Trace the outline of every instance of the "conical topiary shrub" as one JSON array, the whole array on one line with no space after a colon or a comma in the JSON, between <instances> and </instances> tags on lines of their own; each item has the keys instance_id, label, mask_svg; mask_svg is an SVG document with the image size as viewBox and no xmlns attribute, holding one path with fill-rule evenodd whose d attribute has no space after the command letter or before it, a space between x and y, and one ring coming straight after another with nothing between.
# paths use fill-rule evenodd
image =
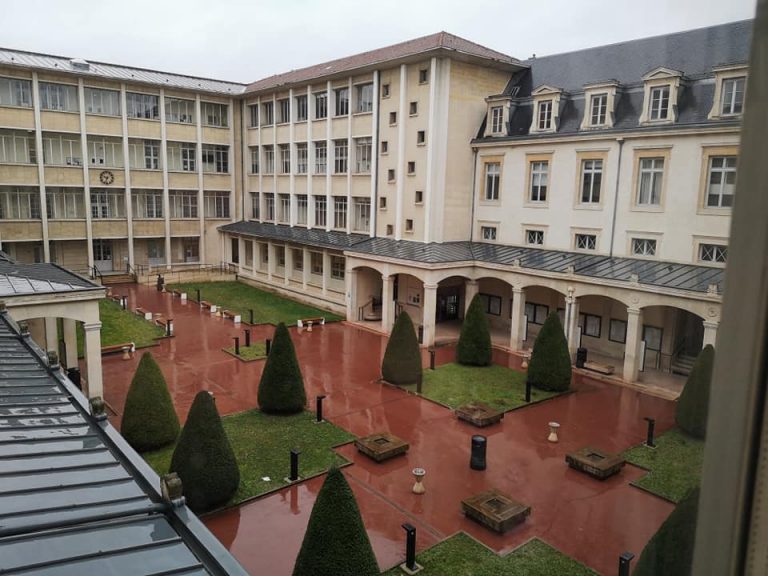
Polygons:
<instances>
[{"instance_id":1,"label":"conical topiary shrub","mask_svg":"<svg viewBox=\"0 0 768 576\"><path fill-rule=\"evenodd\" d=\"M554 311L547 318L535 341L528 370L528 378L533 385L540 389L552 391L565 391L569 389L572 375L571 360L566 339L558 314Z\"/></svg>"},{"instance_id":2,"label":"conical topiary shrub","mask_svg":"<svg viewBox=\"0 0 768 576\"><path fill-rule=\"evenodd\" d=\"M315 502L293 572L293 576L375 576L379 574L379 568L374 554L353 493L341 471L334 467L329 472Z\"/></svg>"},{"instance_id":3,"label":"conical topiary shrub","mask_svg":"<svg viewBox=\"0 0 768 576\"><path fill-rule=\"evenodd\" d=\"M128 443L139 452L153 450L170 444L176 440L180 427L178 418L162 372L151 354L147 352L142 355L128 391L121 423L121 433Z\"/></svg>"},{"instance_id":4,"label":"conical topiary shrub","mask_svg":"<svg viewBox=\"0 0 768 576\"><path fill-rule=\"evenodd\" d=\"M473 298L468 309L463 322L456 352L456 359L459 364L481 366L491 365L492 355L490 328L483 304L483 298L477 293Z\"/></svg>"},{"instance_id":5,"label":"conical topiary shrub","mask_svg":"<svg viewBox=\"0 0 768 576\"><path fill-rule=\"evenodd\" d=\"M633 572L633 576L656 576L663 575L690 576L692 572L692 565L698 509L699 488L690 491L683 500L678 503L675 509L644 548Z\"/></svg>"},{"instance_id":6,"label":"conical topiary shrub","mask_svg":"<svg viewBox=\"0 0 768 576\"><path fill-rule=\"evenodd\" d=\"M421 355L417 338L411 318L405 310L398 315L388 341L382 364L382 376L385 381L399 385L415 384L421 376L422 368Z\"/></svg>"},{"instance_id":7,"label":"conical topiary shrub","mask_svg":"<svg viewBox=\"0 0 768 576\"><path fill-rule=\"evenodd\" d=\"M241 480L237 461L225 432L212 395L206 391L200 391L196 396L191 407L179 441L172 456L170 471L177 473L182 482L184 496L189 507L198 513L207 511L227 502L236 491Z\"/></svg>"},{"instance_id":8,"label":"conical topiary shrub","mask_svg":"<svg viewBox=\"0 0 768 576\"><path fill-rule=\"evenodd\" d=\"M677 425L685 432L697 438L704 439L706 434L709 400L715 352L713 345L707 345L702 350L696 360L677 403L676 414Z\"/></svg>"},{"instance_id":9,"label":"conical topiary shrub","mask_svg":"<svg viewBox=\"0 0 768 576\"><path fill-rule=\"evenodd\" d=\"M306 394L302 374L296 356L294 347L289 333L284 323L280 322L275 330L270 352L267 358L258 389L258 401L260 409L265 413L276 414L289 414L301 412L304 408L306 403Z\"/></svg>"}]
</instances>

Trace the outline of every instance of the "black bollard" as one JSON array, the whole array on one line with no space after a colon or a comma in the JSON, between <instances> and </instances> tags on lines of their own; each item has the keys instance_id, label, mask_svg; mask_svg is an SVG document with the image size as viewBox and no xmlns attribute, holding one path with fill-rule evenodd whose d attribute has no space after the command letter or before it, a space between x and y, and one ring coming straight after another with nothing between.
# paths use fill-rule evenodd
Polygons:
<instances>
[{"instance_id":1,"label":"black bollard","mask_svg":"<svg viewBox=\"0 0 768 576\"><path fill-rule=\"evenodd\" d=\"M292 449L290 452L290 472L289 481L293 482L299 479L298 471L298 459L300 452L296 449Z\"/></svg>"},{"instance_id":2,"label":"black bollard","mask_svg":"<svg viewBox=\"0 0 768 576\"><path fill-rule=\"evenodd\" d=\"M424 373L420 371L417 376L416 389L417 394L421 394L422 392L423 374Z\"/></svg>"},{"instance_id":3,"label":"black bollard","mask_svg":"<svg viewBox=\"0 0 768 576\"><path fill-rule=\"evenodd\" d=\"M123 310L127 310L128 302L128 297L126 296L122 296L121 299L121 306Z\"/></svg>"},{"instance_id":4,"label":"black bollard","mask_svg":"<svg viewBox=\"0 0 768 576\"><path fill-rule=\"evenodd\" d=\"M173 321L172 319L168 319L166 323L166 336L170 337L171 336L173 331L172 326Z\"/></svg>"},{"instance_id":5,"label":"black bollard","mask_svg":"<svg viewBox=\"0 0 768 576\"><path fill-rule=\"evenodd\" d=\"M251 333L250 329L245 329L245 347L250 347L251 345Z\"/></svg>"},{"instance_id":6,"label":"black bollard","mask_svg":"<svg viewBox=\"0 0 768 576\"><path fill-rule=\"evenodd\" d=\"M249 324L253 325L254 321L254 316L253 309L249 309Z\"/></svg>"},{"instance_id":7,"label":"black bollard","mask_svg":"<svg viewBox=\"0 0 768 576\"><path fill-rule=\"evenodd\" d=\"M327 396L323 395L318 395L316 399L316 422L321 423L323 420L323 399Z\"/></svg>"},{"instance_id":8,"label":"black bollard","mask_svg":"<svg viewBox=\"0 0 768 576\"><path fill-rule=\"evenodd\" d=\"M654 438L655 424L655 419L648 417L643 418L648 422L646 444L648 447L655 448Z\"/></svg>"},{"instance_id":9,"label":"black bollard","mask_svg":"<svg viewBox=\"0 0 768 576\"><path fill-rule=\"evenodd\" d=\"M435 350L429 350L430 360L430 368L431 370L435 370L435 357L436 355Z\"/></svg>"},{"instance_id":10,"label":"black bollard","mask_svg":"<svg viewBox=\"0 0 768 576\"><path fill-rule=\"evenodd\" d=\"M265 342L265 347L266 355L268 356L270 352L271 348L271 339L266 339Z\"/></svg>"},{"instance_id":11,"label":"black bollard","mask_svg":"<svg viewBox=\"0 0 768 576\"><path fill-rule=\"evenodd\" d=\"M470 468L474 470L486 470L486 459L487 437L480 435L473 435L471 441L471 453Z\"/></svg>"},{"instance_id":12,"label":"black bollard","mask_svg":"<svg viewBox=\"0 0 768 576\"><path fill-rule=\"evenodd\" d=\"M531 399L531 391L532 385L530 381L531 380L526 380L525 387L525 401L526 403L530 403Z\"/></svg>"},{"instance_id":13,"label":"black bollard","mask_svg":"<svg viewBox=\"0 0 768 576\"><path fill-rule=\"evenodd\" d=\"M633 558L634 558L634 554L630 552L625 552L620 555L619 560L619 570L618 572L619 576L630 576L630 564Z\"/></svg>"},{"instance_id":14,"label":"black bollard","mask_svg":"<svg viewBox=\"0 0 768 576\"><path fill-rule=\"evenodd\" d=\"M415 558L416 554L416 529L412 524L405 523L401 526L406 532L406 556L405 565L407 569L412 571L416 570L416 562Z\"/></svg>"},{"instance_id":15,"label":"black bollard","mask_svg":"<svg viewBox=\"0 0 768 576\"><path fill-rule=\"evenodd\" d=\"M239 337L234 337L235 349L235 354L239 356L240 354L240 341Z\"/></svg>"},{"instance_id":16,"label":"black bollard","mask_svg":"<svg viewBox=\"0 0 768 576\"><path fill-rule=\"evenodd\" d=\"M201 299L201 293L200 289L196 289L196 300L200 305Z\"/></svg>"}]
</instances>

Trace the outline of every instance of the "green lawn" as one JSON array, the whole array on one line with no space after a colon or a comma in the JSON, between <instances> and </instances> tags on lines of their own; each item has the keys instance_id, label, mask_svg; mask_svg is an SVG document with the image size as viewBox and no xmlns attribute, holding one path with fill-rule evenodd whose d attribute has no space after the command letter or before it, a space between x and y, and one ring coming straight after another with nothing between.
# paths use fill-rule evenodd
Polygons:
<instances>
[{"instance_id":1,"label":"green lawn","mask_svg":"<svg viewBox=\"0 0 768 576\"><path fill-rule=\"evenodd\" d=\"M239 357L244 360L254 360L266 358L266 343L262 340L257 342L252 342L251 346L247 347L241 345ZM224 350L235 356L235 347L233 346Z\"/></svg>"},{"instance_id":2,"label":"green lawn","mask_svg":"<svg viewBox=\"0 0 768 576\"><path fill-rule=\"evenodd\" d=\"M307 412L289 416L270 416L256 410L224 417L223 424L239 464L241 476L240 485L229 504L235 504L244 500L286 485L283 479L290 474L290 450L296 448L301 452L299 459L299 474L303 477L313 476L327 470L333 463L342 464L346 460L331 451L332 447L353 440L354 436L328 422L316 424L314 414ZM159 450L145 453L143 457L158 474L168 473L174 445ZM262 479L269 476L269 480Z\"/></svg>"},{"instance_id":3,"label":"green lawn","mask_svg":"<svg viewBox=\"0 0 768 576\"><path fill-rule=\"evenodd\" d=\"M632 483L673 502L679 502L691 488L698 486L700 482L703 459L704 442L689 436L677 429L673 429L654 439L657 446L654 450L641 444L626 451L624 456L628 462L649 470L648 474Z\"/></svg>"},{"instance_id":4,"label":"green lawn","mask_svg":"<svg viewBox=\"0 0 768 576\"><path fill-rule=\"evenodd\" d=\"M200 283L191 283L175 284L168 287L169 290L177 289L187 293L190 298L196 298L196 290L200 289L202 299L240 314L244 322L249 321L249 310L254 309L254 324L268 323L276 324L283 321L287 325L296 324L297 319L320 317L325 317L327 321L343 319L339 316L324 310L306 305L286 298L273 293L261 290L240 282L204 282Z\"/></svg>"},{"instance_id":5,"label":"green lawn","mask_svg":"<svg viewBox=\"0 0 768 576\"><path fill-rule=\"evenodd\" d=\"M164 335L164 329L128 311L124 310L115 302L105 298L99 302L101 326L101 346L108 346L130 342L134 342L138 348L150 346L155 343L155 339ZM82 323L77 323L77 335L78 357L84 357L84 337Z\"/></svg>"},{"instance_id":6,"label":"green lawn","mask_svg":"<svg viewBox=\"0 0 768 576\"><path fill-rule=\"evenodd\" d=\"M504 557L499 556L466 534L459 533L427 550L417 556L417 562L425 568L419 574L425 576L500 576L513 574L523 576L596 576L595 572L538 539L532 539ZM396 567L384 573L385 576L400 576L405 573Z\"/></svg>"},{"instance_id":7,"label":"green lawn","mask_svg":"<svg viewBox=\"0 0 768 576\"><path fill-rule=\"evenodd\" d=\"M481 367L465 366L454 363L438 366L435 370L425 370L422 386L422 395L454 409L470 402L482 402L498 409L506 411L525 405L525 373L496 365ZM531 394L532 402L541 401L559 394L533 388ZM416 385L409 385L402 387L415 392Z\"/></svg>"}]
</instances>

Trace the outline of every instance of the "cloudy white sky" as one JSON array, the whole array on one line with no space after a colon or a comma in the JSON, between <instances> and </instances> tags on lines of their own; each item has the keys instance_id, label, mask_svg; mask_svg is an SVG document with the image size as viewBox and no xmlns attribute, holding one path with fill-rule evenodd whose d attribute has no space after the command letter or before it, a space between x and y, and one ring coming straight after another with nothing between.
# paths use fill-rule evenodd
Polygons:
<instances>
[{"instance_id":1,"label":"cloudy white sky","mask_svg":"<svg viewBox=\"0 0 768 576\"><path fill-rule=\"evenodd\" d=\"M387 0L378 2L359 0L143 0L116 1L103 0L2 0L0 46L243 82L444 30L521 59L534 54L543 55L749 18L754 14L755 0L619 0L611 2L604 0Z\"/></svg>"}]
</instances>

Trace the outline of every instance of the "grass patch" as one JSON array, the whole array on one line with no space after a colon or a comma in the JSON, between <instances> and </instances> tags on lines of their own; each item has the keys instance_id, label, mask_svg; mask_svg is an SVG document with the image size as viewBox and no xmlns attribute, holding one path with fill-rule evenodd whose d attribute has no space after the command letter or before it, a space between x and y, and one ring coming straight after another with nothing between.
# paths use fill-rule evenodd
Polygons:
<instances>
[{"instance_id":1,"label":"grass patch","mask_svg":"<svg viewBox=\"0 0 768 576\"><path fill-rule=\"evenodd\" d=\"M538 539L532 539L504 557L499 556L466 534L459 533L423 552L417 556L417 562L425 568L420 574L424 576L500 576L514 574L529 576L596 576L595 572ZM400 576L404 573L396 566L383 574L387 576Z\"/></svg>"},{"instance_id":2,"label":"grass patch","mask_svg":"<svg viewBox=\"0 0 768 576\"><path fill-rule=\"evenodd\" d=\"M169 290L177 289L188 294L190 298L196 297L196 290L200 289L202 299L240 314L244 322L249 320L249 310L254 309L254 324L268 323L276 324L283 321L287 325L296 324L297 319L320 317L325 317L327 321L334 320L341 320L341 317L330 312L294 301L270 292L264 291L240 282L204 282L200 283L191 283L175 284L168 287Z\"/></svg>"},{"instance_id":3,"label":"grass patch","mask_svg":"<svg viewBox=\"0 0 768 576\"><path fill-rule=\"evenodd\" d=\"M454 409L470 402L483 402L495 408L506 411L525 405L525 373L501 366L495 365L480 367L451 363L437 367L435 370L425 370L422 385L422 395ZM560 393L540 390L534 387L531 392L532 403L559 395ZM411 391L417 390L415 385L402 386Z\"/></svg>"},{"instance_id":4,"label":"grass patch","mask_svg":"<svg viewBox=\"0 0 768 576\"><path fill-rule=\"evenodd\" d=\"M253 342L251 346L239 346L240 355L235 355L235 346L225 348L225 351L240 358L241 359L246 361L255 360L266 358L266 343L262 341L258 342Z\"/></svg>"},{"instance_id":5,"label":"grass patch","mask_svg":"<svg viewBox=\"0 0 768 576\"><path fill-rule=\"evenodd\" d=\"M341 464L347 461L332 451L331 447L353 440L354 436L328 422L316 424L314 414L308 412L287 416L266 415L256 409L222 418L223 426L232 446L239 466L241 477L239 488L228 504L234 504L284 486L283 478L289 476L290 466L289 451L294 448L301 451L299 462L299 474L303 477L313 476L326 470L333 464ZM169 468L175 444L159 450L141 454L147 462L158 474L166 474ZM270 481L263 481L262 477L269 477Z\"/></svg>"},{"instance_id":6,"label":"grass patch","mask_svg":"<svg viewBox=\"0 0 768 576\"><path fill-rule=\"evenodd\" d=\"M164 336L165 332L163 328L121 308L115 301L104 299L99 302L100 319L102 323L101 332L101 347L130 342L134 342L137 348L150 346L155 343L155 339ZM82 323L77 322L77 336L78 358L84 358L84 335Z\"/></svg>"},{"instance_id":7,"label":"grass patch","mask_svg":"<svg viewBox=\"0 0 768 576\"><path fill-rule=\"evenodd\" d=\"M689 436L678 429L673 429L656 438L656 448L652 449L642 445L631 448L624 453L626 461L649 470L648 474L637 480L633 484L676 503L680 501L690 489L700 485L703 460L704 442Z\"/></svg>"}]
</instances>

